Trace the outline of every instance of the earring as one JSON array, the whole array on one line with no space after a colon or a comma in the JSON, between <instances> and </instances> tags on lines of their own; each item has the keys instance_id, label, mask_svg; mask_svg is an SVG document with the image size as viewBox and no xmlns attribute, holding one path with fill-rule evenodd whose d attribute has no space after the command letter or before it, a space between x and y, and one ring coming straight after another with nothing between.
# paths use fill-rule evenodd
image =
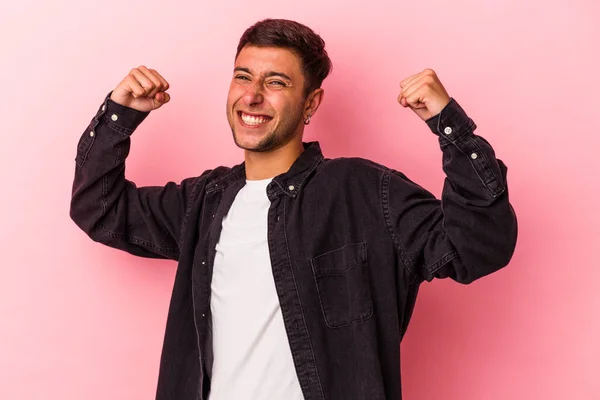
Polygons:
<instances>
[{"instance_id":1,"label":"earring","mask_svg":"<svg viewBox=\"0 0 600 400\"><path fill-rule=\"evenodd\" d=\"M305 121L303 121L305 125L308 125L309 124L311 119L311 115L309 115L303 120Z\"/></svg>"}]
</instances>

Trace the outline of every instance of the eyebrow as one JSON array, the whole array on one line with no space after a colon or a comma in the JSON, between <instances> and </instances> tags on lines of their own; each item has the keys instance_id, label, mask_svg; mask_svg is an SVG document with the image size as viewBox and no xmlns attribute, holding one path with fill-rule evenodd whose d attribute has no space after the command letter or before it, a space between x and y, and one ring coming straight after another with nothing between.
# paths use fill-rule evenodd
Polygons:
<instances>
[{"instance_id":1,"label":"eyebrow","mask_svg":"<svg viewBox=\"0 0 600 400\"><path fill-rule=\"evenodd\" d=\"M292 81L292 80L289 76L282 72L271 71L265 74L265 78L276 76L279 76L290 81ZM252 75L251 71L247 68L243 67L236 67L235 66L234 71L238 71L245 72Z\"/></svg>"}]
</instances>

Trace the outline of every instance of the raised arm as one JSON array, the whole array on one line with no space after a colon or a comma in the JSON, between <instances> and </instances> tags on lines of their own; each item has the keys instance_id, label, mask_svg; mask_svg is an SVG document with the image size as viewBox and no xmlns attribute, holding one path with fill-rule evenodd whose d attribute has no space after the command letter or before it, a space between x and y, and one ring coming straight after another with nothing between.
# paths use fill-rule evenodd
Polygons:
<instances>
[{"instance_id":1,"label":"raised arm","mask_svg":"<svg viewBox=\"0 0 600 400\"><path fill-rule=\"evenodd\" d=\"M94 240L136 255L148 257L178 259L180 252L180 238L190 200L200 178L190 178L178 184L170 182L163 187L139 187L125 178L125 160L129 153L131 140L130 136L151 111L157 109L170 100L167 90L169 86L166 80L155 71L142 66L132 70L104 101L78 142L75 173L70 210L70 216L77 225Z\"/></svg>"},{"instance_id":2,"label":"raised arm","mask_svg":"<svg viewBox=\"0 0 600 400\"><path fill-rule=\"evenodd\" d=\"M517 219L509 201L506 175L507 169L503 162L497 159L491 145L483 138L474 134L476 126L454 99L449 97L433 71L426 70L401 82L401 93L398 100L405 107L410 108L425 121L433 132L438 136L443 155L443 169L446 175L441 201L399 172L392 171L384 177L382 188L382 200L388 228L403 264L419 279L426 280L449 277L461 283L467 283L491 273L507 265L512 256L516 244L517 232Z\"/></svg>"}]
</instances>

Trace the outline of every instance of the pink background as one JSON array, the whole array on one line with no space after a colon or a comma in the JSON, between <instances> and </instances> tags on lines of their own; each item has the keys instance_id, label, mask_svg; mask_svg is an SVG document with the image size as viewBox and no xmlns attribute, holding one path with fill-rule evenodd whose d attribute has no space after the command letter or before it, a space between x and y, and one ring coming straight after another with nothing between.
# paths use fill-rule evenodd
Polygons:
<instances>
[{"instance_id":1,"label":"pink background","mask_svg":"<svg viewBox=\"0 0 600 400\"><path fill-rule=\"evenodd\" d=\"M435 69L451 95L460 102L508 166L511 197L520 221L520 238L511 266L468 287L444 280L424 285L403 348L403 378L405 399L421 399L600 399L600 334L598 173L600 66L600 6L596 0L483 1L479 0L359 2L306 0L302 2L260 1L52 1L4 1L0 7L0 153L1 210L0 347L0 399L151 399L154 395L166 315L176 264L171 262L141 259L93 243L69 220L68 211L77 141L102 100L132 67L142 64L158 69L171 83L172 102L149 117L134 136L134 146L128 164L127 177L142 185L182 179L218 165L239 163L243 154L234 146L225 116L225 102L237 40L247 26L267 16L295 19L314 28L325 39L335 67L325 84L325 101L306 133L306 140L319 140L327 156L362 156L401 170L439 196L443 177L437 140L416 116L396 104L398 81L427 67Z\"/></svg>"}]
</instances>

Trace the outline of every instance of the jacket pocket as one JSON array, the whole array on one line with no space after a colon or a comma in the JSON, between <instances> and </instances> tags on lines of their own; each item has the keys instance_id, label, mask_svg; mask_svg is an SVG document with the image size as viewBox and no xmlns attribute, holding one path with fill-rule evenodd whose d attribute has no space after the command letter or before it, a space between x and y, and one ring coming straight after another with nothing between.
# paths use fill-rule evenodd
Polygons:
<instances>
[{"instance_id":1,"label":"jacket pocket","mask_svg":"<svg viewBox=\"0 0 600 400\"><path fill-rule=\"evenodd\" d=\"M341 247L310 259L311 264L325 321L329 327L336 328L348 325L354 322L369 318L373 313L373 309L367 265L367 254L365 241Z\"/></svg>"}]
</instances>

